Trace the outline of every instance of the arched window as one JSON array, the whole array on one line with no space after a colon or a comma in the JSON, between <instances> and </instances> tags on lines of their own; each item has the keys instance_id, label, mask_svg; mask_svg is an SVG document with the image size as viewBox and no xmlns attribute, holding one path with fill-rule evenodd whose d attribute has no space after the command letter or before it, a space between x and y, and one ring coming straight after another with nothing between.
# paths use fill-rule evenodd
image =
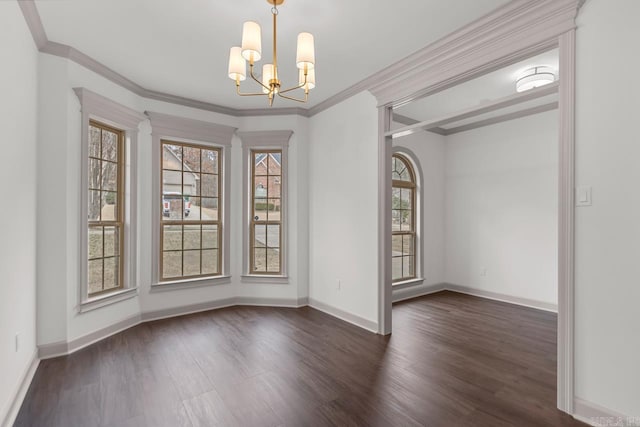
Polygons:
<instances>
[{"instance_id":1,"label":"arched window","mask_svg":"<svg viewBox=\"0 0 640 427\"><path fill-rule=\"evenodd\" d=\"M392 156L392 259L392 281L397 282L416 278L416 194L417 188L415 171L407 157L397 153Z\"/></svg>"}]
</instances>

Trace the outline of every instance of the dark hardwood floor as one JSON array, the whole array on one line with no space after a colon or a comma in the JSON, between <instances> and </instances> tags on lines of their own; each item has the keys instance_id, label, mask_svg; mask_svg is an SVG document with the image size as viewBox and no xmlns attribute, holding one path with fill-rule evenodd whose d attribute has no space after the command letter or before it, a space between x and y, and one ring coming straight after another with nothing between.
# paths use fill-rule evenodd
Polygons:
<instances>
[{"instance_id":1,"label":"dark hardwood floor","mask_svg":"<svg viewBox=\"0 0 640 427\"><path fill-rule=\"evenodd\" d=\"M390 338L378 336L310 308L295 309L236 307L143 324L102 341L69 356L42 361L18 416L16 426L285 426L513 426L563 426L584 425L555 409L556 357L556 316L549 313L449 292L444 292L394 305L394 333Z\"/></svg>"}]
</instances>

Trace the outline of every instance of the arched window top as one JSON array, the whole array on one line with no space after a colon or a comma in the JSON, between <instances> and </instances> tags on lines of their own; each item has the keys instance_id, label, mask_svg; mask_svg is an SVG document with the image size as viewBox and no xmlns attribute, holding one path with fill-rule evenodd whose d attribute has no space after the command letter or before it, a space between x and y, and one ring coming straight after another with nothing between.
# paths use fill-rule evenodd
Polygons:
<instances>
[{"instance_id":1,"label":"arched window top","mask_svg":"<svg viewBox=\"0 0 640 427\"><path fill-rule=\"evenodd\" d=\"M415 174L412 166L410 161L404 156L400 154L394 154L392 158L392 180L401 182L415 186Z\"/></svg>"}]
</instances>

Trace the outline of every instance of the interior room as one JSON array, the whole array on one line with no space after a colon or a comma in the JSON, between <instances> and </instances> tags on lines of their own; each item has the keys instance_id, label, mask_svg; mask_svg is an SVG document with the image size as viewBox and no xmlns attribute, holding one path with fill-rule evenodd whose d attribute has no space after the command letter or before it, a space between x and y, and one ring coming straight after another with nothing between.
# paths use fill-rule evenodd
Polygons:
<instances>
[{"instance_id":1,"label":"interior room","mask_svg":"<svg viewBox=\"0 0 640 427\"><path fill-rule=\"evenodd\" d=\"M632 188L640 179L636 125L640 94L636 79L639 3L635 0L404 0L380 5L365 1L246 0L242 2L130 0L9 0L0 2L0 46L5 58L0 77L0 105L4 127L2 182L20 182L5 198L0 224L0 426L140 426L463 425L640 426L638 277L640 199Z\"/></svg>"}]
</instances>

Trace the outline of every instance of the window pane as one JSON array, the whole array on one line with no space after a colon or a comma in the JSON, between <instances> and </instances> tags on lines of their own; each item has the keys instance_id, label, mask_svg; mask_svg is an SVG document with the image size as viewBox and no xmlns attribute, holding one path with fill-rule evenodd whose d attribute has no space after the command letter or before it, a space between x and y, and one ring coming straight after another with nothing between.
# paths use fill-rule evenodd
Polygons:
<instances>
[{"instance_id":1,"label":"window pane","mask_svg":"<svg viewBox=\"0 0 640 427\"><path fill-rule=\"evenodd\" d=\"M100 221L101 205L101 198L100 191L90 190L88 196L88 221Z\"/></svg>"},{"instance_id":2,"label":"window pane","mask_svg":"<svg viewBox=\"0 0 640 427\"><path fill-rule=\"evenodd\" d=\"M163 194L167 194L178 195L182 193L182 173L177 171L165 170L162 171L163 189Z\"/></svg>"},{"instance_id":3,"label":"window pane","mask_svg":"<svg viewBox=\"0 0 640 427\"><path fill-rule=\"evenodd\" d=\"M252 218L256 221L261 220L266 220L267 218L267 210L268 206L267 203L267 199L262 199L264 198L257 199L256 197L254 204L254 218Z\"/></svg>"},{"instance_id":4,"label":"window pane","mask_svg":"<svg viewBox=\"0 0 640 427\"><path fill-rule=\"evenodd\" d=\"M392 258L392 280L396 280L402 278L402 257L396 257Z\"/></svg>"},{"instance_id":5,"label":"window pane","mask_svg":"<svg viewBox=\"0 0 640 427\"><path fill-rule=\"evenodd\" d=\"M184 250L191 249L201 249L201 225L184 225ZM186 260L185 263L186 266Z\"/></svg>"},{"instance_id":6,"label":"window pane","mask_svg":"<svg viewBox=\"0 0 640 427\"><path fill-rule=\"evenodd\" d=\"M89 227L88 234L88 258L90 259L101 258L103 255L103 231L102 227Z\"/></svg>"},{"instance_id":7,"label":"window pane","mask_svg":"<svg viewBox=\"0 0 640 427\"><path fill-rule=\"evenodd\" d=\"M276 273L280 272L280 249L267 249L267 272Z\"/></svg>"},{"instance_id":8,"label":"window pane","mask_svg":"<svg viewBox=\"0 0 640 427\"><path fill-rule=\"evenodd\" d=\"M164 194L162 201L162 213L164 218L171 220L181 220L183 215L183 200L181 195L169 194Z\"/></svg>"},{"instance_id":9,"label":"window pane","mask_svg":"<svg viewBox=\"0 0 640 427\"><path fill-rule=\"evenodd\" d=\"M178 277L182 275L182 251L177 251L175 252L163 252L163 278L173 278Z\"/></svg>"},{"instance_id":10,"label":"window pane","mask_svg":"<svg viewBox=\"0 0 640 427\"><path fill-rule=\"evenodd\" d=\"M117 162L118 158L118 136L116 133L109 131L103 129L102 134L102 159Z\"/></svg>"},{"instance_id":11,"label":"window pane","mask_svg":"<svg viewBox=\"0 0 640 427\"><path fill-rule=\"evenodd\" d=\"M403 277L410 278L415 276L414 269L414 261L415 257L413 256L406 256L404 257L403 258Z\"/></svg>"},{"instance_id":12,"label":"window pane","mask_svg":"<svg viewBox=\"0 0 640 427\"><path fill-rule=\"evenodd\" d=\"M269 175L280 175L281 173L281 163L280 165L281 158L281 154L279 153L270 153L268 157L268 167Z\"/></svg>"},{"instance_id":13,"label":"window pane","mask_svg":"<svg viewBox=\"0 0 640 427\"><path fill-rule=\"evenodd\" d=\"M393 188L392 189L392 209L401 209L400 194L401 189L396 187L395 187Z\"/></svg>"},{"instance_id":14,"label":"window pane","mask_svg":"<svg viewBox=\"0 0 640 427\"><path fill-rule=\"evenodd\" d=\"M89 159L88 180L88 188L91 189L99 190L101 183L101 161L96 159Z\"/></svg>"},{"instance_id":15,"label":"window pane","mask_svg":"<svg viewBox=\"0 0 640 427\"><path fill-rule=\"evenodd\" d=\"M265 153L254 153L254 162L255 170L254 175L257 176L263 175L261 176L267 175L267 154Z\"/></svg>"},{"instance_id":16,"label":"window pane","mask_svg":"<svg viewBox=\"0 0 640 427\"><path fill-rule=\"evenodd\" d=\"M218 173L218 152L214 150L202 150L202 172L209 173Z\"/></svg>"},{"instance_id":17,"label":"window pane","mask_svg":"<svg viewBox=\"0 0 640 427\"><path fill-rule=\"evenodd\" d=\"M254 226L254 236L253 247L262 248L266 247L267 243L267 226L259 224Z\"/></svg>"},{"instance_id":18,"label":"window pane","mask_svg":"<svg viewBox=\"0 0 640 427\"><path fill-rule=\"evenodd\" d=\"M218 249L218 225L202 225L202 249Z\"/></svg>"},{"instance_id":19,"label":"window pane","mask_svg":"<svg viewBox=\"0 0 640 427\"><path fill-rule=\"evenodd\" d=\"M201 151L199 148L189 147L183 147L183 153L184 171L200 172L200 161Z\"/></svg>"},{"instance_id":20,"label":"window pane","mask_svg":"<svg viewBox=\"0 0 640 427\"><path fill-rule=\"evenodd\" d=\"M100 258L95 260L90 260L88 263L88 291L89 295L102 291L102 282L103 264L103 260L104 259Z\"/></svg>"},{"instance_id":21,"label":"window pane","mask_svg":"<svg viewBox=\"0 0 640 427\"><path fill-rule=\"evenodd\" d=\"M119 257L113 257L109 258L104 258L104 290L112 289L119 287Z\"/></svg>"},{"instance_id":22,"label":"window pane","mask_svg":"<svg viewBox=\"0 0 640 427\"><path fill-rule=\"evenodd\" d=\"M254 179L254 191L253 198L268 198L268 177L264 176L255 176Z\"/></svg>"},{"instance_id":23,"label":"window pane","mask_svg":"<svg viewBox=\"0 0 640 427\"><path fill-rule=\"evenodd\" d=\"M168 144L163 144L163 169L169 169L181 171L182 169L182 147L180 146Z\"/></svg>"},{"instance_id":24,"label":"window pane","mask_svg":"<svg viewBox=\"0 0 640 427\"><path fill-rule=\"evenodd\" d=\"M403 236L401 235L392 235L392 256L396 257L397 256L401 256L402 254L402 244Z\"/></svg>"},{"instance_id":25,"label":"window pane","mask_svg":"<svg viewBox=\"0 0 640 427\"><path fill-rule=\"evenodd\" d=\"M268 197L271 198L280 198L281 196L281 178L280 176L276 176L274 177L270 176L269 178L268 176Z\"/></svg>"},{"instance_id":26,"label":"window pane","mask_svg":"<svg viewBox=\"0 0 640 427\"><path fill-rule=\"evenodd\" d=\"M164 225L163 228L163 250L182 250L182 225Z\"/></svg>"},{"instance_id":27,"label":"window pane","mask_svg":"<svg viewBox=\"0 0 640 427\"><path fill-rule=\"evenodd\" d=\"M280 221L281 216L280 209L281 206L280 199L268 199L268 206L267 204L268 214L267 219L270 221Z\"/></svg>"},{"instance_id":28,"label":"window pane","mask_svg":"<svg viewBox=\"0 0 640 427\"><path fill-rule=\"evenodd\" d=\"M267 237L266 241L269 248L280 248L280 225L267 225Z\"/></svg>"},{"instance_id":29,"label":"window pane","mask_svg":"<svg viewBox=\"0 0 640 427\"><path fill-rule=\"evenodd\" d=\"M101 129L94 126L89 126L89 157L101 158Z\"/></svg>"},{"instance_id":30,"label":"window pane","mask_svg":"<svg viewBox=\"0 0 640 427\"><path fill-rule=\"evenodd\" d=\"M201 212L200 203L201 201L199 197L193 197L185 196L183 201L184 207L184 219L187 221L197 221L201 219Z\"/></svg>"},{"instance_id":31,"label":"window pane","mask_svg":"<svg viewBox=\"0 0 640 427\"><path fill-rule=\"evenodd\" d=\"M104 227L104 256L106 257L118 255L119 248L118 245L118 236L116 227Z\"/></svg>"},{"instance_id":32,"label":"window pane","mask_svg":"<svg viewBox=\"0 0 640 427\"><path fill-rule=\"evenodd\" d=\"M100 194L102 195L101 221L115 221L117 218L117 192L110 192L104 191Z\"/></svg>"},{"instance_id":33,"label":"window pane","mask_svg":"<svg viewBox=\"0 0 640 427\"><path fill-rule=\"evenodd\" d=\"M201 186L198 183L198 175L191 172L185 172L183 175L183 181L182 194L186 196L197 196Z\"/></svg>"},{"instance_id":34,"label":"window pane","mask_svg":"<svg viewBox=\"0 0 640 427\"><path fill-rule=\"evenodd\" d=\"M414 236L412 235L403 235L402 238L403 243L402 254L405 255L414 255Z\"/></svg>"},{"instance_id":35,"label":"window pane","mask_svg":"<svg viewBox=\"0 0 640 427\"><path fill-rule=\"evenodd\" d=\"M188 251L184 251L183 266L183 276L193 276L201 274L200 265L201 250L190 250Z\"/></svg>"},{"instance_id":36,"label":"window pane","mask_svg":"<svg viewBox=\"0 0 640 427\"><path fill-rule=\"evenodd\" d=\"M218 221L218 208L219 198L203 198L199 201L203 205L200 207L201 213L201 219L208 221Z\"/></svg>"},{"instance_id":37,"label":"window pane","mask_svg":"<svg viewBox=\"0 0 640 427\"><path fill-rule=\"evenodd\" d=\"M116 191L118 190L118 171L117 164L112 162L102 161L102 169L101 184L103 190Z\"/></svg>"},{"instance_id":38,"label":"window pane","mask_svg":"<svg viewBox=\"0 0 640 427\"><path fill-rule=\"evenodd\" d=\"M218 252L217 248L212 250L202 250L202 274L219 274L218 261Z\"/></svg>"},{"instance_id":39,"label":"window pane","mask_svg":"<svg viewBox=\"0 0 640 427\"><path fill-rule=\"evenodd\" d=\"M218 197L218 175L201 174L201 195L204 197Z\"/></svg>"},{"instance_id":40,"label":"window pane","mask_svg":"<svg viewBox=\"0 0 640 427\"><path fill-rule=\"evenodd\" d=\"M254 248L254 271L259 272L266 272L266 249L264 248Z\"/></svg>"},{"instance_id":41,"label":"window pane","mask_svg":"<svg viewBox=\"0 0 640 427\"><path fill-rule=\"evenodd\" d=\"M400 231L401 227L402 211L398 210L392 210L392 231Z\"/></svg>"}]
</instances>

